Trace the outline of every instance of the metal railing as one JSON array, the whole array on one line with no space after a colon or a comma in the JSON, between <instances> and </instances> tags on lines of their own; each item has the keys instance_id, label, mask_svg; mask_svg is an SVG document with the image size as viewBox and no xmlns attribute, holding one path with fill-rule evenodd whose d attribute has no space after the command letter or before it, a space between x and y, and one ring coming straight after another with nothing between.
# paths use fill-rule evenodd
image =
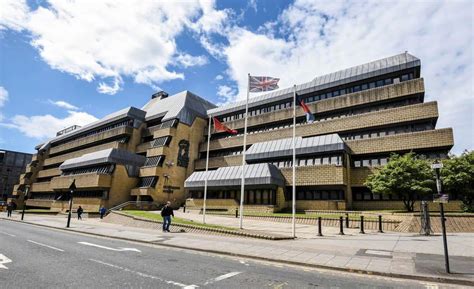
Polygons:
<instances>
[{"instance_id":1,"label":"metal railing","mask_svg":"<svg viewBox=\"0 0 474 289\"><path fill-rule=\"evenodd\" d=\"M134 205L138 207L145 205L150 205L154 202L148 201L128 201L113 207L107 210L107 214L111 212L112 211L116 211L121 209L125 207L130 205Z\"/></svg>"}]
</instances>

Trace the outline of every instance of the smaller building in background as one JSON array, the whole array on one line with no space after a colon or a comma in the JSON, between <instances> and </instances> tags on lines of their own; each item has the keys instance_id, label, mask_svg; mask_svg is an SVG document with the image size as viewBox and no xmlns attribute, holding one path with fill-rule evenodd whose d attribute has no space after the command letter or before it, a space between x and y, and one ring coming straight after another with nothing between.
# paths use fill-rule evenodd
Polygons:
<instances>
[{"instance_id":1,"label":"smaller building in background","mask_svg":"<svg viewBox=\"0 0 474 289\"><path fill-rule=\"evenodd\" d=\"M1 174L0 179L0 201L7 201L8 198L12 196L13 189L14 185L18 183L20 176L25 170L27 164L31 162L32 158L32 154L25 153L21 152L11 151L0 149L0 170Z\"/></svg>"}]
</instances>

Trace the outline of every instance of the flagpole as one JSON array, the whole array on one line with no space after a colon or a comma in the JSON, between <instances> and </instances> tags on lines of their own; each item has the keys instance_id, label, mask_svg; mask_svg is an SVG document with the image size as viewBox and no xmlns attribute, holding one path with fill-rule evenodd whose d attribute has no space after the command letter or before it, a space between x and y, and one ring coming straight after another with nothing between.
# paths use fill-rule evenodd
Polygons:
<instances>
[{"instance_id":1,"label":"flagpole","mask_svg":"<svg viewBox=\"0 0 474 289\"><path fill-rule=\"evenodd\" d=\"M241 174L242 172L241 185L240 206L239 213L240 211L240 219L239 226L241 230L243 227L243 210L244 198L245 176L246 152L246 140L247 134L248 112L249 93L250 79L250 74L249 72L248 77L247 94L245 110L244 131L243 147L242 156L242 167Z\"/></svg>"},{"instance_id":2,"label":"flagpole","mask_svg":"<svg viewBox=\"0 0 474 289\"><path fill-rule=\"evenodd\" d=\"M293 98L293 135L292 148L293 152L292 171L292 234L293 238L296 238L295 218L296 208L296 85L294 85Z\"/></svg>"},{"instance_id":3,"label":"flagpole","mask_svg":"<svg viewBox=\"0 0 474 289\"><path fill-rule=\"evenodd\" d=\"M206 221L206 205L207 195L208 179L208 175L209 155L210 143L211 129L212 119L212 115L209 115L209 122L208 131L207 146L206 161L205 178L204 191L203 210L203 222L205 225Z\"/></svg>"}]
</instances>

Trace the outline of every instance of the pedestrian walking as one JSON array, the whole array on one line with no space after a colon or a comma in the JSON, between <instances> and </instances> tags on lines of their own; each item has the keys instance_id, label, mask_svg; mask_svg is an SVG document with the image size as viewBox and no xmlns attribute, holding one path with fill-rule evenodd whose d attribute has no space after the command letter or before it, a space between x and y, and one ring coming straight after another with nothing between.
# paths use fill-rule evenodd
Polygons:
<instances>
[{"instance_id":1,"label":"pedestrian walking","mask_svg":"<svg viewBox=\"0 0 474 289\"><path fill-rule=\"evenodd\" d=\"M12 202L8 202L7 205L7 217L11 217L12 212L13 210L13 206Z\"/></svg>"},{"instance_id":2,"label":"pedestrian walking","mask_svg":"<svg viewBox=\"0 0 474 289\"><path fill-rule=\"evenodd\" d=\"M100 219L103 219L104 215L105 216L107 209L103 206L101 206L100 210L99 208Z\"/></svg>"},{"instance_id":3,"label":"pedestrian walking","mask_svg":"<svg viewBox=\"0 0 474 289\"><path fill-rule=\"evenodd\" d=\"M171 203L168 201L163 208L161 212L161 216L163 217L163 232L170 232L169 228L171 223L171 216L175 217L174 216L173 210L170 205Z\"/></svg>"},{"instance_id":4,"label":"pedestrian walking","mask_svg":"<svg viewBox=\"0 0 474 289\"><path fill-rule=\"evenodd\" d=\"M77 212L78 220L82 220L82 216L83 210L81 206L79 206L77 210Z\"/></svg>"}]
</instances>

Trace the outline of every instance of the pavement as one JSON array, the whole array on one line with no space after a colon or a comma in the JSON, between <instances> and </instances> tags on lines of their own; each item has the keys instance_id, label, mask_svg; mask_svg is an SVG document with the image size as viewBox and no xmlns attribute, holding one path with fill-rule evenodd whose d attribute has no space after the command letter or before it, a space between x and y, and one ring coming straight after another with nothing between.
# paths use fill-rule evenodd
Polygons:
<instances>
[{"instance_id":1,"label":"pavement","mask_svg":"<svg viewBox=\"0 0 474 289\"><path fill-rule=\"evenodd\" d=\"M343 236L327 233L322 237L315 236L315 228L310 229L314 232L312 237L300 238L293 240L273 241L204 234L182 233L164 233L154 230L130 227L108 223L92 218L81 221L73 220L70 230L91 234L155 244L163 246L249 258L308 267L337 270L343 272L354 272L432 282L444 282L450 284L474 285L474 234L466 233L456 233L448 234L448 240L450 256L451 274L445 274L444 269L444 263L442 239L440 235L430 236L423 236L411 234L369 232L363 235L353 231ZM25 221L34 224L64 229L66 222L65 216L28 215L25 216ZM246 220L245 227L250 226L250 220ZM12 219L18 220L20 216L14 215ZM301 228L297 228L298 234L303 233ZM209 215L206 222L211 223L211 219ZM282 223L273 223L280 227Z\"/></svg>"},{"instance_id":2,"label":"pavement","mask_svg":"<svg viewBox=\"0 0 474 289\"><path fill-rule=\"evenodd\" d=\"M285 265L173 248L163 247L159 243L153 244L139 243L75 233L22 223L0 220L0 288L7 288L138 288L182 288L186 289L199 288L272 288L276 289L291 288L458 288L461 286L374 276L365 276L356 274ZM161 242L173 237L162 236Z\"/></svg>"}]
</instances>

